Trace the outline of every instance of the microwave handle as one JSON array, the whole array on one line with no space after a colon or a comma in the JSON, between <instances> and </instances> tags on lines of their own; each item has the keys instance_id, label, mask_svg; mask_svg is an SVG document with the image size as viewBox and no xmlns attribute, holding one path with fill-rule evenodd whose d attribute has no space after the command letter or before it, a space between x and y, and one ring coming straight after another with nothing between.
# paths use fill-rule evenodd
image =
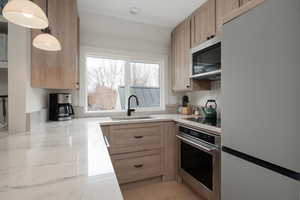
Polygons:
<instances>
[{"instance_id":1,"label":"microwave handle","mask_svg":"<svg viewBox=\"0 0 300 200\"><path fill-rule=\"evenodd\" d=\"M176 137L185 142L189 144L194 146L199 149L205 151L209 153L212 153L216 151L217 149L218 148L204 146L204 145L200 143L202 142L194 142L190 140L185 138L185 137L178 135L176 135Z\"/></svg>"}]
</instances>

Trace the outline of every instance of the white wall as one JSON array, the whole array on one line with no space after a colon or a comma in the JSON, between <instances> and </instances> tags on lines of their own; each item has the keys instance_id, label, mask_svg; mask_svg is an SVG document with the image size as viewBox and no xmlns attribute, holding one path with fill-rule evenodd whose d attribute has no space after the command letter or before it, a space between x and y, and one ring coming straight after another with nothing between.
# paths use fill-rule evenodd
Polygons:
<instances>
[{"instance_id":1,"label":"white wall","mask_svg":"<svg viewBox=\"0 0 300 200\"><path fill-rule=\"evenodd\" d=\"M81 12L80 19L80 43L81 47L80 78L80 85L81 87L80 92L76 91L73 92L73 104L76 106L84 106L83 101L84 96L82 94L85 81L84 71L85 65L85 54L87 49L92 49L106 54L107 52L120 54L124 53L124 56L131 55L129 56L139 55L143 57L149 57L163 58L166 65L165 79L166 97L166 104L176 104L178 101L178 97L171 92L171 81L170 77L171 73L169 64L170 42L170 36L172 29L168 28L129 21L120 19L91 13Z\"/></svg>"},{"instance_id":2,"label":"white wall","mask_svg":"<svg viewBox=\"0 0 300 200\"><path fill-rule=\"evenodd\" d=\"M31 81L31 57L30 53L31 51L31 47L30 30L9 23L8 30L8 88L9 104L8 108L9 116L9 132L14 133L21 132L25 131L29 129L28 120L26 113L30 113L39 111L46 106L45 92L41 89L34 89L30 87Z\"/></svg>"},{"instance_id":3,"label":"white wall","mask_svg":"<svg viewBox=\"0 0 300 200\"><path fill-rule=\"evenodd\" d=\"M105 48L119 50L126 50L128 51L149 53L168 54L169 49L171 28L168 28L145 24L133 22L116 18L100 15L96 15L92 13L81 12L80 17L80 33L81 45L101 48Z\"/></svg>"},{"instance_id":4,"label":"white wall","mask_svg":"<svg viewBox=\"0 0 300 200\"><path fill-rule=\"evenodd\" d=\"M215 99L217 103L217 107L218 115L219 119L221 116L220 116L222 109L222 107L220 99L221 93L221 82L219 81L215 81L211 82L211 90L199 91L195 91L187 93L187 95L189 98L191 104L197 106L205 106L207 100L210 99Z\"/></svg>"}]
</instances>

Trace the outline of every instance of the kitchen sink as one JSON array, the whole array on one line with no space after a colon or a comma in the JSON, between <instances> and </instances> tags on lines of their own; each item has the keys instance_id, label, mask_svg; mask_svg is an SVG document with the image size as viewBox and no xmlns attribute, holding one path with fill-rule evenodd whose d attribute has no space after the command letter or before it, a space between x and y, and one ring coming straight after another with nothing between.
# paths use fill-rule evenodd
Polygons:
<instances>
[{"instance_id":1,"label":"kitchen sink","mask_svg":"<svg viewBox=\"0 0 300 200\"><path fill-rule=\"evenodd\" d=\"M116 121L125 120L134 120L149 119L153 117L149 116L123 116L121 117L111 117L111 119Z\"/></svg>"}]
</instances>

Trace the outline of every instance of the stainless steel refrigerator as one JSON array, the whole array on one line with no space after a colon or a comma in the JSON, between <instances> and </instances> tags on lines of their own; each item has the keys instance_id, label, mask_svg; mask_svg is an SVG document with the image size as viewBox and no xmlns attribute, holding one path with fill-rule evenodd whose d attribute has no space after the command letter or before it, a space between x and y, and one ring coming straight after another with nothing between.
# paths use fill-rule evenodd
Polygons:
<instances>
[{"instance_id":1,"label":"stainless steel refrigerator","mask_svg":"<svg viewBox=\"0 0 300 200\"><path fill-rule=\"evenodd\" d=\"M222 45L222 78L221 82L222 92L221 100L223 109L222 116L222 147L221 194L222 200L300 200L300 192L299 176L300 168L300 44L300 0L266 0L264 3L245 14L224 25Z\"/></svg>"}]
</instances>

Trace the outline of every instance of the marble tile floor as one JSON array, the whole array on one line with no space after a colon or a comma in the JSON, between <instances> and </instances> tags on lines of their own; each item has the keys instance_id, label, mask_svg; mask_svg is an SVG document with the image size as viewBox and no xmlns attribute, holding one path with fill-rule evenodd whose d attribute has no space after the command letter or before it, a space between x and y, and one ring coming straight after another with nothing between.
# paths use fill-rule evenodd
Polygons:
<instances>
[{"instance_id":1,"label":"marble tile floor","mask_svg":"<svg viewBox=\"0 0 300 200\"><path fill-rule=\"evenodd\" d=\"M180 184L175 181L170 181L172 182L166 182L152 183L147 185L137 186L133 188L122 188L122 192L125 200L203 200L198 196L190 189L186 186L182 184Z\"/></svg>"}]
</instances>

